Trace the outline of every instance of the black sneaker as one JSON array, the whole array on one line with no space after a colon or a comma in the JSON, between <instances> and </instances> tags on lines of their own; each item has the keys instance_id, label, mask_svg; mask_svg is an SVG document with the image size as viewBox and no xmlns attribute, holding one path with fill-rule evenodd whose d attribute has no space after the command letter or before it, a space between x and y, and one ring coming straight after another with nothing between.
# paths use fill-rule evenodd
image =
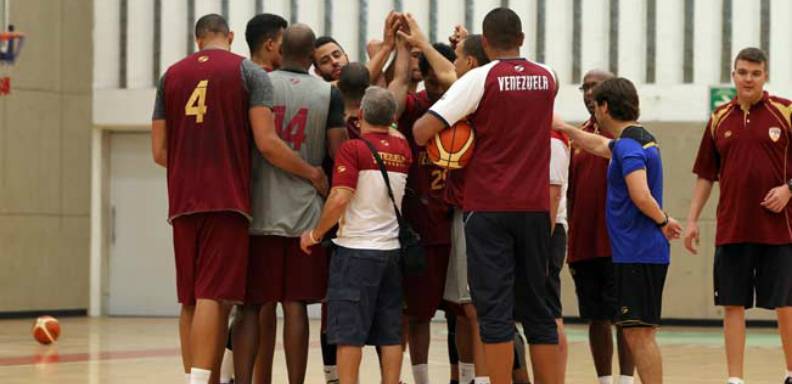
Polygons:
<instances>
[{"instance_id":1,"label":"black sneaker","mask_svg":"<svg viewBox=\"0 0 792 384\"><path fill-rule=\"evenodd\" d=\"M785 384L792 384L792 377L787 377L784 383Z\"/></svg>"}]
</instances>

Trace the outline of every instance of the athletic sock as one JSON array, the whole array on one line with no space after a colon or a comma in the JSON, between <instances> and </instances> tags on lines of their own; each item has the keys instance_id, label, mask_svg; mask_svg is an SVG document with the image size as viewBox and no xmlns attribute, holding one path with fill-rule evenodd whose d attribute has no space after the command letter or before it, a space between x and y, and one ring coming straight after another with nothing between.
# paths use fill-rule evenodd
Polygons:
<instances>
[{"instance_id":1,"label":"athletic sock","mask_svg":"<svg viewBox=\"0 0 792 384\"><path fill-rule=\"evenodd\" d=\"M475 377L474 382L476 384L490 384L490 380L489 377Z\"/></svg>"},{"instance_id":2,"label":"athletic sock","mask_svg":"<svg viewBox=\"0 0 792 384\"><path fill-rule=\"evenodd\" d=\"M621 375L619 377L619 384L634 384L634 378L633 376Z\"/></svg>"},{"instance_id":3,"label":"athletic sock","mask_svg":"<svg viewBox=\"0 0 792 384\"><path fill-rule=\"evenodd\" d=\"M473 363L468 363L460 362L458 366L459 368L459 382L463 384L470 384L470 382L474 380L475 376L475 367Z\"/></svg>"},{"instance_id":4,"label":"athletic sock","mask_svg":"<svg viewBox=\"0 0 792 384\"><path fill-rule=\"evenodd\" d=\"M786 374L786 378L792 378L792 370L788 370Z\"/></svg>"},{"instance_id":5,"label":"athletic sock","mask_svg":"<svg viewBox=\"0 0 792 384\"><path fill-rule=\"evenodd\" d=\"M185 382L186 384L190 384L191 382L191 377L190 373L186 373L184 374L185 376Z\"/></svg>"},{"instance_id":6,"label":"athletic sock","mask_svg":"<svg viewBox=\"0 0 792 384\"><path fill-rule=\"evenodd\" d=\"M211 372L212 371L193 367L192 366L190 376L190 384L208 384L211 376Z\"/></svg>"},{"instance_id":7,"label":"athletic sock","mask_svg":"<svg viewBox=\"0 0 792 384\"><path fill-rule=\"evenodd\" d=\"M738 377L729 377L727 383L730 384L744 384L743 379Z\"/></svg>"},{"instance_id":8,"label":"athletic sock","mask_svg":"<svg viewBox=\"0 0 792 384\"><path fill-rule=\"evenodd\" d=\"M418 364L412 366L412 371L415 384L429 384L428 365L426 364Z\"/></svg>"},{"instance_id":9,"label":"athletic sock","mask_svg":"<svg viewBox=\"0 0 792 384\"><path fill-rule=\"evenodd\" d=\"M325 379L327 384L334 384L338 383L338 378L337 369L335 365L330 366L326 365L324 368Z\"/></svg>"},{"instance_id":10,"label":"athletic sock","mask_svg":"<svg viewBox=\"0 0 792 384\"><path fill-rule=\"evenodd\" d=\"M598 383L601 384L613 384L613 377L610 375L606 376L599 376L598 379Z\"/></svg>"},{"instance_id":11,"label":"athletic sock","mask_svg":"<svg viewBox=\"0 0 792 384\"><path fill-rule=\"evenodd\" d=\"M228 349L225 349L221 365L220 376L219 380L221 384L230 384L233 377L234 370L233 355L232 351Z\"/></svg>"}]
</instances>

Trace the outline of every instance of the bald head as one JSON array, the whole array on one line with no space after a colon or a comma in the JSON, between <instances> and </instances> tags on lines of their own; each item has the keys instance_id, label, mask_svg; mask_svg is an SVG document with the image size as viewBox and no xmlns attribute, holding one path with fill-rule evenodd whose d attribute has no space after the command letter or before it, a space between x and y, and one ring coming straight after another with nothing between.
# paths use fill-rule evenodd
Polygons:
<instances>
[{"instance_id":1,"label":"bald head","mask_svg":"<svg viewBox=\"0 0 792 384\"><path fill-rule=\"evenodd\" d=\"M583 80L585 84L587 79L589 79L600 82L616 76L608 70L600 69L592 69L585 73Z\"/></svg>"},{"instance_id":2,"label":"bald head","mask_svg":"<svg viewBox=\"0 0 792 384\"><path fill-rule=\"evenodd\" d=\"M615 75L609 71L602 69L592 69L586 73L583 79L583 83L580 88L583 93L584 102L588 110L592 117L594 116L594 110L593 89L598 85L604 81L615 77Z\"/></svg>"},{"instance_id":3,"label":"bald head","mask_svg":"<svg viewBox=\"0 0 792 384\"><path fill-rule=\"evenodd\" d=\"M301 64L308 63L306 67L310 67L314 50L314 46L316 38L314 33L310 27L304 24L295 24L290 26L284 31L282 44L281 48L282 52L283 60L289 62L296 62Z\"/></svg>"}]
</instances>

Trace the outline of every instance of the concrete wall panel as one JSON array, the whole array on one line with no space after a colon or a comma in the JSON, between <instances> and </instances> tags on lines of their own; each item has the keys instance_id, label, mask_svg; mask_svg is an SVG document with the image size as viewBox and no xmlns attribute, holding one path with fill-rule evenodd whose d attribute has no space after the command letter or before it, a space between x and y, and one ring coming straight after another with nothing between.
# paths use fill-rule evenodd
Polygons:
<instances>
[{"instance_id":1,"label":"concrete wall panel","mask_svg":"<svg viewBox=\"0 0 792 384\"><path fill-rule=\"evenodd\" d=\"M29 37L15 68L3 68L0 73L13 75L11 95L0 97L0 265L0 312L83 309L88 307L89 245L90 159L92 121L93 38L93 0L25 0L11 2L12 22ZM117 86L117 61L108 60L115 72L102 79L110 86ZM109 44L103 47L105 55L117 55ZM112 1L99 2L112 7Z\"/></svg>"},{"instance_id":2,"label":"concrete wall panel","mask_svg":"<svg viewBox=\"0 0 792 384\"><path fill-rule=\"evenodd\" d=\"M85 308L87 304L88 219L88 217L63 218L55 216L4 216L0 218L0 241L3 245L2 255L4 267L0 273L0 311L22 311L48 309L74 309Z\"/></svg>"},{"instance_id":3,"label":"concrete wall panel","mask_svg":"<svg viewBox=\"0 0 792 384\"><path fill-rule=\"evenodd\" d=\"M7 111L14 111L6 116L5 123L6 156L4 160L6 198L2 205L12 213L31 213L52 215L60 213L60 132L61 104L57 93L19 90L14 90L13 95L8 98Z\"/></svg>"},{"instance_id":4,"label":"concrete wall panel","mask_svg":"<svg viewBox=\"0 0 792 384\"><path fill-rule=\"evenodd\" d=\"M13 87L20 89L31 89L55 92L60 90L61 72L61 56L62 50L60 37L62 21L61 15L62 1L37 0L11 1L11 10L12 22L19 31L26 33L27 39L21 56L17 64L13 81ZM83 32L84 40L90 40L90 28Z\"/></svg>"},{"instance_id":5,"label":"concrete wall panel","mask_svg":"<svg viewBox=\"0 0 792 384\"><path fill-rule=\"evenodd\" d=\"M90 209L90 167L91 153L90 149L91 135L91 97L87 95L74 96L69 95L61 97L63 109L61 160L62 171L61 186L61 199L62 215L79 215L88 216Z\"/></svg>"},{"instance_id":6,"label":"concrete wall panel","mask_svg":"<svg viewBox=\"0 0 792 384\"><path fill-rule=\"evenodd\" d=\"M75 93L88 94L92 91L91 81L92 77L93 55L92 45L85 35L86 25L93 25L93 17L91 1L64 1L62 8L63 13L60 38L63 72L61 83L62 91L68 93ZM24 50L23 55L28 54Z\"/></svg>"}]
</instances>

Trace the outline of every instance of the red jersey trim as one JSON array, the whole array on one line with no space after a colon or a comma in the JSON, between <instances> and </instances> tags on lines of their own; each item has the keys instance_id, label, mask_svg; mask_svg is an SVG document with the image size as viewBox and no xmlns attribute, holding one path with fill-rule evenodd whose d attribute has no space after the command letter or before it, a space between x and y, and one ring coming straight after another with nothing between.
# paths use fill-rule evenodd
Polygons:
<instances>
[{"instance_id":1,"label":"red jersey trim","mask_svg":"<svg viewBox=\"0 0 792 384\"><path fill-rule=\"evenodd\" d=\"M569 137L565 133L556 131L552 130L554 131L551 131L551 138L553 138L557 139L561 141L568 147L569 147L570 141Z\"/></svg>"}]
</instances>

